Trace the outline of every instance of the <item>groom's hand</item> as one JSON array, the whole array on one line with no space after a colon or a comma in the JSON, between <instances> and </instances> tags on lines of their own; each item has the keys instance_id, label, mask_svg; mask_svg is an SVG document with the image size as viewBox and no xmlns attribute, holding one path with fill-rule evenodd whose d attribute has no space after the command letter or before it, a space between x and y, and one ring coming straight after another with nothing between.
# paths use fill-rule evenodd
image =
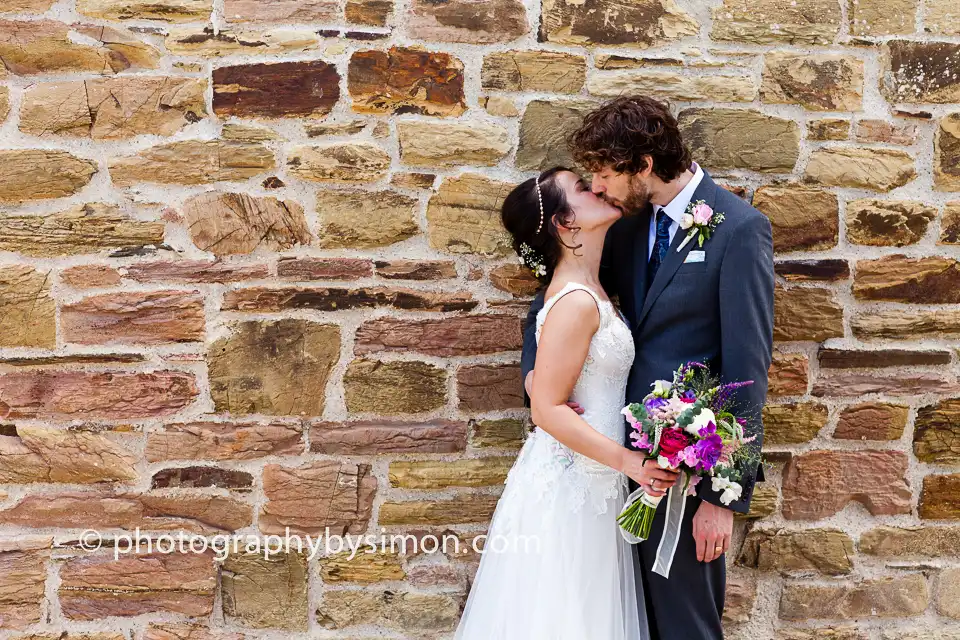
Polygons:
<instances>
[{"instance_id":1,"label":"groom's hand","mask_svg":"<svg viewBox=\"0 0 960 640\"><path fill-rule=\"evenodd\" d=\"M532 387L534 371L530 371L527 376L524 382L524 386L528 396L532 396ZM584 410L578 403L570 401L572 402L567 402L567 406L574 410L579 415L584 414Z\"/></svg>"},{"instance_id":2,"label":"groom's hand","mask_svg":"<svg viewBox=\"0 0 960 640\"><path fill-rule=\"evenodd\" d=\"M693 519L693 535L696 541L697 559L702 562L712 562L729 549L733 528L734 515L731 510L703 501Z\"/></svg>"}]
</instances>

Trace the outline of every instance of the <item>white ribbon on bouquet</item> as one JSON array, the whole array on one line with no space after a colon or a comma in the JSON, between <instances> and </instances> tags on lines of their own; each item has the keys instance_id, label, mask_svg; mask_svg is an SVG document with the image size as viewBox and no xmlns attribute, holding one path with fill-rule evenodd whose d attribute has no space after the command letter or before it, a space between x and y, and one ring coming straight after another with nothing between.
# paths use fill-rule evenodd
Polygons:
<instances>
[{"instance_id":1,"label":"white ribbon on bouquet","mask_svg":"<svg viewBox=\"0 0 960 640\"><path fill-rule=\"evenodd\" d=\"M677 487L680 483L680 478L668 490L666 494L667 503L663 531L652 571L667 579L669 575L680 536L680 532L685 511L687 489L689 485L689 479L686 474L682 474L684 481L682 487ZM656 509L664 496L658 497L652 497L647 495L642 488L638 488L627 497L624 508L639 500L644 504ZM645 541L618 526L621 535L630 545Z\"/></svg>"}]
</instances>

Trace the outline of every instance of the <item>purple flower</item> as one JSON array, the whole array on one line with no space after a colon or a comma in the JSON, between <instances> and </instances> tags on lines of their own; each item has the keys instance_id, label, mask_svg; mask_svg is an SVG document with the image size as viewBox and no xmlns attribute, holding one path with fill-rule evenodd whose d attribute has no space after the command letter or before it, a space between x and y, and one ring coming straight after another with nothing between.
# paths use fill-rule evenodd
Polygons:
<instances>
[{"instance_id":1,"label":"purple flower","mask_svg":"<svg viewBox=\"0 0 960 640\"><path fill-rule=\"evenodd\" d=\"M706 471L712 469L720 459L723 448L723 442L721 437L715 433L715 425L713 425L713 433L701 438L694 446L696 452L699 459L697 467L697 471ZM707 429L706 427L700 431L702 433Z\"/></svg>"},{"instance_id":2,"label":"purple flower","mask_svg":"<svg viewBox=\"0 0 960 640\"><path fill-rule=\"evenodd\" d=\"M661 408L668 404L668 400L664 398L651 397L644 401L644 405L649 413L652 414L656 410Z\"/></svg>"},{"instance_id":3,"label":"purple flower","mask_svg":"<svg viewBox=\"0 0 960 640\"><path fill-rule=\"evenodd\" d=\"M679 398L686 403L695 403L697 399L696 394L693 390L686 390Z\"/></svg>"},{"instance_id":4,"label":"purple flower","mask_svg":"<svg viewBox=\"0 0 960 640\"><path fill-rule=\"evenodd\" d=\"M736 418L737 423L742 427L746 427L747 425L747 421L743 418Z\"/></svg>"},{"instance_id":5,"label":"purple flower","mask_svg":"<svg viewBox=\"0 0 960 640\"><path fill-rule=\"evenodd\" d=\"M708 423L698 431L698 435L702 438L705 438L710 436L716 434L717 431L716 424L712 421Z\"/></svg>"}]
</instances>

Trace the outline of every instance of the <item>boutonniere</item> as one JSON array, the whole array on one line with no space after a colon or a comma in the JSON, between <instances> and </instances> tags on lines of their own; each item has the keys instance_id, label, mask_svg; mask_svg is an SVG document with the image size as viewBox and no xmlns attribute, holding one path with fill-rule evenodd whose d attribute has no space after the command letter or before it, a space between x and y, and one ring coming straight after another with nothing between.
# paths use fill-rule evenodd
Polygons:
<instances>
[{"instance_id":1,"label":"boutonniere","mask_svg":"<svg viewBox=\"0 0 960 640\"><path fill-rule=\"evenodd\" d=\"M689 233L680 245L676 251L680 252L691 240L698 237L698 246L702 247L705 241L709 239L716 228L724 219L724 214L715 211L702 199L689 204L680 221L680 227Z\"/></svg>"}]
</instances>

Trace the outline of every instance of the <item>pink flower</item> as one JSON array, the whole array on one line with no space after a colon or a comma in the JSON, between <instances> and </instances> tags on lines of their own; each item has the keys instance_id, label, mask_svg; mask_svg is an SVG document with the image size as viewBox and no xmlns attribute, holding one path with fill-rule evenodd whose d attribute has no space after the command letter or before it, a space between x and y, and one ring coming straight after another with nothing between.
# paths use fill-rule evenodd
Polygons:
<instances>
[{"instance_id":1,"label":"pink flower","mask_svg":"<svg viewBox=\"0 0 960 640\"><path fill-rule=\"evenodd\" d=\"M711 207L704 203L694 205L692 213L694 221L697 225L705 225L709 223L713 215L713 211Z\"/></svg>"},{"instance_id":2,"label":"pink flower","mask_svg":"<svg viewBox=\"0 0 960 640\"><path fill-rule=\"evenodd\" d=\"M699 463L699 459L694 446L688 446L677 454L678 459L687 466L694 467Z\"/></svg>"},{"instance_id":3,"label":"pink flower","mask_svg":"<svg viewBox=\"0 0 960 640\"><path fill-rule=\"evenodd\" d=\"M687 495L690 496L696 495L696 488L699 483L702 477L698 475L692 475L690 478L687 490Z\"/></svg>"},{"instance_id":4,"label":"pink flower","mask_svg":"<svg viewBox=\"0 0 960 640\"><path fill-rule=\"evenodd\" d=\"M646 432L633 432L630 436L638 450L645 450L649 452L652 448L652 445Z\"/></svg>"},{"instance_id":5,"label":"pink flower","mask_svg":"<svg viewBox=\"0 0 960 640\"><path fill-rule=\"evenodd\" d=\"M624 407L621 412L625 417L627 421L632 427L636 427L638 425L638 421L631 411L629 407Z\"/></svg>"}]
</instances>

